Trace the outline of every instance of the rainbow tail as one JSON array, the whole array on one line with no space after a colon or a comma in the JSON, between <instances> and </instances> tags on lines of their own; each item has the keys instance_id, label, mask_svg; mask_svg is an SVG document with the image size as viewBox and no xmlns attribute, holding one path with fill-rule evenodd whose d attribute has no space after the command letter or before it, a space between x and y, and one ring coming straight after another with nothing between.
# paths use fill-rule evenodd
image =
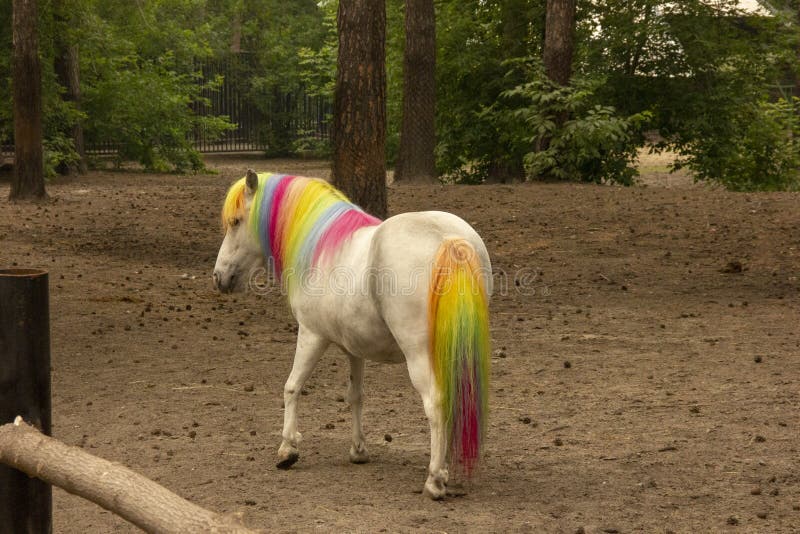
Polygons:
<instances>
[{"instance_id":1,"label":"rainbow tail","mask_svg":"<svg viewBox=\"0 0 800 534\"><path fill-rule=\"evenodd\" d=\"M490 351L488 320L488 301L482 268L475 250L465 239L447 239L439 247L433 268L429 299L429 337L432 366L437 384L441 393L441 406L449 447L447 460L458 463L467 476L471 475L480 457L482 440L487 428Z\"/></svg>"}]
</instances>

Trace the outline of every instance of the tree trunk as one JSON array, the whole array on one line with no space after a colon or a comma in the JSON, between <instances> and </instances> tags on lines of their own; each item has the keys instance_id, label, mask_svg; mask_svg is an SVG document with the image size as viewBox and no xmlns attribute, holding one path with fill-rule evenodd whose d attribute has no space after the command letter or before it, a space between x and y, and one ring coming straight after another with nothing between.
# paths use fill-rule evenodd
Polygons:
<instances>
[{"instance_id":1,"label":"tree trunk","mask_svg":"<svg viewBox=\"0 0 800 534\"><path fill-rule=\"evenodd\" d=\"M534 53L530 48L528 37L529 27L531 23L532 13L531 3L527 0L503 0L500 5L501 36L501 48L505 57L512 58L519 58ZM501 148L489 163L485 182L489 184L502 183L514 183L524 180L525 170L521 154L511 154ZM526 80L520 76L511 79L511 86L524 83Z\"/></svg>"},{"instance_id":2,"label":"tree trunk","mask_svg":"<svg viewBox=\"0 0 800 534\"><path fill-rule=\"evenodd\" d=\"M574 39L576 4L576 0L547 0L547 7L545 37L545 43L543 55L543 61L546 75L555 83L562 86L568 85L571 77L574 46Z\"/></svg>"},{"instance_id":3,"label":"tree trunk","mask_svg":"<svg viewBox=\"0 0 800 534\"><path fill-rule=\"evenodd\" d=\"M338 22L339 44L334 105L332 182L354 202L373 215L383 218L387 215L385 150L386 128L386 104L385 37L386 16L384 0L340 0L338 10Z\"/></svg>"},{"instance_id":4,"label":"tree trunk","mask_svg":"<svg viewBox=\"0 0 800 534\"><path fill-rule=\"evenodd\" d=\"M238 533L244 534L253 532L240 525L232 518L218 515L189 502L156 483L123 466L94 456L76 447L71 447L57 440L44 435L18 418L15 422L0 426L0 462L98 504L148 532L171 533L199 532Z\"/></svg>"},{"instance_id":5,"label":"tree trunk","mask_svg":"<svg viewBox=\"0 0 800 534\"><path fill-rule=\"evenodd\" d=\"M13 0L13 66L12 71L15 156L14 172L9 199L42 198L46 196L44 182L42 136L42 101L41 70L38 52L37 22L38 18L36 0Z\"/></svg>"},{"instance_id":6,"label":"tree trunk","mask_svg":"<svg viewBox=\"0 0 800 534\"><path fill-rule=\"evenodd\" d=\"M401 126L399 152L395 175L395 181L410 181L428 183L435 182L437 177L435 165L435 57L436 53L435 34L435 13L433 0L405 0L405 36L403 94L403 113Z\"/></svg>"},{"instance_id":7,"label":"tree trunk","mask_svg":"<svg viewBox=\"0 0 800 534\"><path fill-rule=\"evenodd\" d=\"M77 110L81 110L81 98L79 76L79 63L78 46L69 44L61 40L58 44L55 68L59 83L66 89L62 98L67 102L71 102ZM74 167L65 165L57 171L62 174L68 174L76 171L81 174L85 174L88 170L86 159L82 122L77 119L68 133L73 141L74 148L79 157L78 163Z\"/></svg>"}]
</instances>

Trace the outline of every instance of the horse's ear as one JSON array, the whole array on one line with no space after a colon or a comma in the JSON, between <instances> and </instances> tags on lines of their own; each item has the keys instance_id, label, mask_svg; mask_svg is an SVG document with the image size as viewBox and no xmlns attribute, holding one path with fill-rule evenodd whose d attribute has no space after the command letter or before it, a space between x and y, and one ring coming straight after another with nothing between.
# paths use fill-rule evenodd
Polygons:
<instances>
[{"instance_id":1,"label":"horse's ear","mask_svg":"<svg viewBox=\"0 0 800 534\"><path fill-rule=\"evenodd\" d=\"M254 194L258 187L258 176L254 170L248 168L246 175L246 181L247 193L250 195Z\"/></svg>"}]
</instances>

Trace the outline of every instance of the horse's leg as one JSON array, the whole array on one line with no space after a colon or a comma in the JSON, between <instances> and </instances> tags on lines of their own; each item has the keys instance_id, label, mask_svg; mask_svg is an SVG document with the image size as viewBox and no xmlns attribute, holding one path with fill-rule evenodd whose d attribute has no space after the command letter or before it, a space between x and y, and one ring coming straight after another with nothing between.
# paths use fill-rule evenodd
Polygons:
<instances>
[{"instance_id":1,"label":"horse's leg","mask_svg":"<svg viewBox=\"0 0 800 534\"><path fill-rule=\"evenodd\" d=\"M350 366L350 375L347 396L347 400L350 405L352 413L352 422L353 426L352 443L350 450L350 462L358 464L367 463L369 460L369 456L366 446L362 429L361 419L362 413L363 379L365 364L363 359L348 355Z\"/></svg>"},{"instance_id":2,"label":"horse's leg","mask_svg":"<svg viewBox=\"0 0 800 534\"><path fill-rule=\"evenodd\" d=\"M436 500L444 498L446 494L446 487L449 477L446 463L447 447L447 438L445 430L445 423L442 413L441 406L442 400L441 393L437 385L432 371L427 349L421 348L413 351L405 351L409 375L413 385L422 398L425 412L430 424L431 440L431 453L427 479L424 486L424 493L431 498Z\"/></svg>"},{"instance_id":3,"label":"horse's leg","mask_svg":"<svg viewBox=\"0 0 800 534\"><path fill-rule=\"evenodd\" d=\"M299 457L298 445L302 436L297 430L297 403L302 387L313 370L322 354L329 344L329 341L313 333L301 324L298 331L296 350L292 368L284 389L284 424L282 434L283 439L278 452L279 460L276 467L283 469L287 469L297 461Z\"/></svg>"}]
</instances>

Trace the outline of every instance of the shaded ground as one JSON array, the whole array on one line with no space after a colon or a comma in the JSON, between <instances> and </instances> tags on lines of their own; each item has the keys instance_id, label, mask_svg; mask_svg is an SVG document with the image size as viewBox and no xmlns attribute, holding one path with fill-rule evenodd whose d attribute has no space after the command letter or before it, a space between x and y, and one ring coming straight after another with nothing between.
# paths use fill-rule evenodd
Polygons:
<instances>
[{"instance_id":1,"label":"shaded ground","mask_svg":"<svg viewBox=\"0 0 800 534\"><path fill-rule=\"evenodd\" d=\"M51 202L43 205L8 205L0 207L0 264L49 268L51 279L54 435L62 440L136 469L196 503L221 512L242 512L247 524L275 531L416 531L649 532L787 532L800 530L800 207L794 194L736 194L696 187L617 188L570 184L463 187L392 187L389 197L391 213L434 208L451 210L473 224L490 248L500 290L492 302L493 371L491 433L483 475L464 495L433 503L420 496L428 453L427 422L403 366L367 365L365 425L373 462L358 467L347 462L350 412L345 406L346 360L334 351L326 356L307 385L300 411L301 461L287 473L273 468L282 422L281 391L291 364L295 326L279 296L221 296L211 289L210 274L221 238L217 214L225 187L247 167L326 176L325 163L213 159L220 175L186 176L102 173L50 183ZM134 528L94 505L55 490L56 533L129 532ZM520 275L523 292L513 282Z\"/></svg>"}]
</instances>

